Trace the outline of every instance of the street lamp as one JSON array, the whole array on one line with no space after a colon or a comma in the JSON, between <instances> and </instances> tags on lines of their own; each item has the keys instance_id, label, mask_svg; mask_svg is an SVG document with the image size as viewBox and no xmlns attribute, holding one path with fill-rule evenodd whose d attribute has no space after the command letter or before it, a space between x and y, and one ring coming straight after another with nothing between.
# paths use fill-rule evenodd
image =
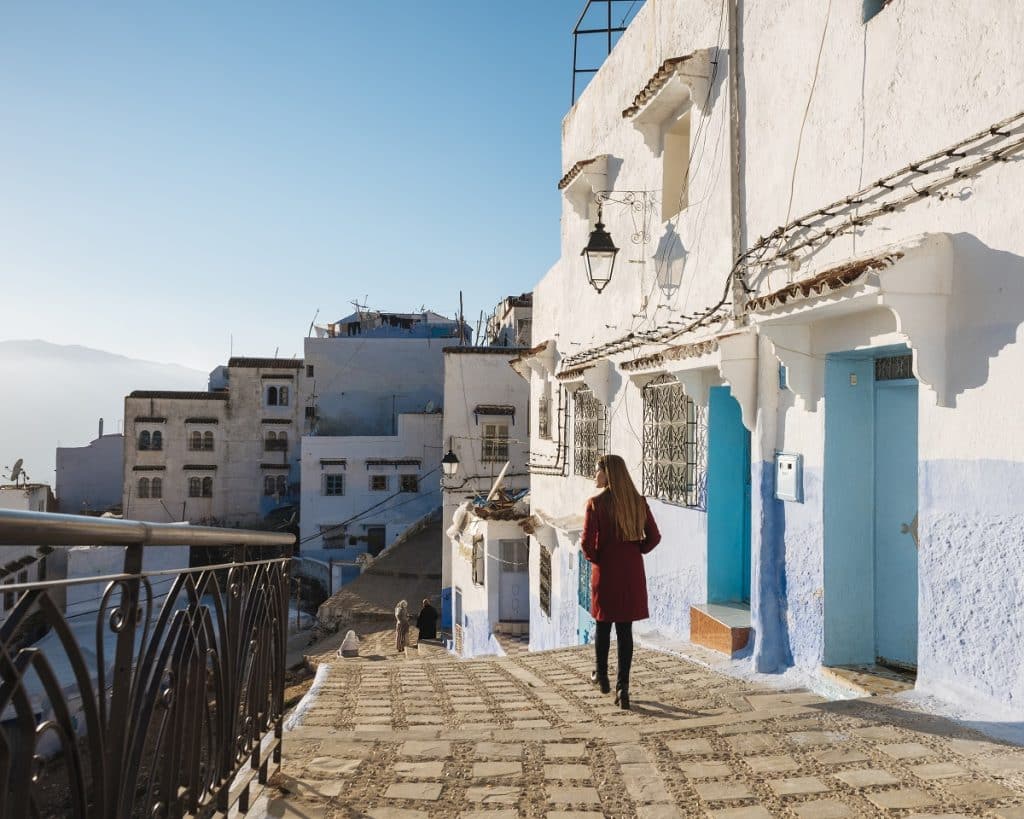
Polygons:
<instances>
[{"instance_id":1,"label":"street lamp","mask_svg":"<svg viewBox=\"0 0 1024 819\"><path fill-rule=\"evenodd\" d=\"M612 278L615 260L618 250L614 244L602 221L602 209L599 205L596 225L590 235L588 245L580 252L585 261L588 280L598 293L602 292Z\"/></svg>"},{"instance_id":2,"label":"street lamp","mask_svg":"<svg viewBox=\"0 0 1024 819\"><path fill-rule=\"evenodd\" d=\"M455 476L459 467L459 460L453 451L451 439L449 450L442 459L441 463L443 474L446 478L451 478Z\"/></svg>"}]
</instances>

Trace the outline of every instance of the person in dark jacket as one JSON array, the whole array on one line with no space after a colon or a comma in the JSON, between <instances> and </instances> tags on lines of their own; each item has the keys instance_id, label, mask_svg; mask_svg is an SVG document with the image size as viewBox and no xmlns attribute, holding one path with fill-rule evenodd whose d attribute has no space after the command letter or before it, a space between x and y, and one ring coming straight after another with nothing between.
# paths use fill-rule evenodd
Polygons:
<instances>
[{"instance_id":1,"label":"person in dark jacket","mask_svg":"<svg viewBox=\"0 0 1024 819\"><path fill-rule=\"evenodd\" d=\"M436 626L439 615L437 611L430 603L430 599L423 599L422 608L417 618L417 626L419 634L419 639L428 639L432 640L437 638L437 631Z\"/></svg>"},{"instance_id":2,"label":"person in dark jacket","mask_svg":"<svg viewBox=\"0 0 1024 819\"><path fill-rule=\"evenodd\" d=\"M604 694L609 692L608 663L611 626L616 625L618 672L615 701L622 709L630 709L629 680L633 649L632 622L648 618L649 614L643 555L649 553L660 542L661 536L645 498L637 491L622 458L616 455L605 455L598 458L595 484L601 491L587 502L581 541L582 552L591 564L591 613L596 621L595 650L597 664L591 678Z\"/></svg>"}]
</instances>

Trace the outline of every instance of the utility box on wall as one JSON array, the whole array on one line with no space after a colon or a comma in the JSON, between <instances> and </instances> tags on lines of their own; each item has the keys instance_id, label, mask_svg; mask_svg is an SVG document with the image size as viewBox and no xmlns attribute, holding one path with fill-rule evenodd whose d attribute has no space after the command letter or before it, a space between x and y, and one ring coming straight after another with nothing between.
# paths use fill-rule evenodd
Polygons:
<instances>
[{"instance_id":1,"label":"utility box on wall","mask_svg":"<svg viewBox=\"0 0 1024 819\"><path fill-rule=\"evenodd\" d=\"M800 454L776 453L775 462L775 498L779 500L797 502L803 502L802 458Z\"/></svg>"}]
</instances>

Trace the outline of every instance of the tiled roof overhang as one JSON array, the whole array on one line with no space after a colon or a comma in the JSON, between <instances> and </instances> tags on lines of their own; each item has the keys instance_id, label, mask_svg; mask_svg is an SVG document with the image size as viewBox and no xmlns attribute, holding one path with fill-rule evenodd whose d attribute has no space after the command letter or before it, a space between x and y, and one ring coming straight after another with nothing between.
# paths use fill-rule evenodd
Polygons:
<instances>
[{"instance_id":1,"label":"tiled roof overhang","mask_svg":"<svg viewBox=\"0 0 1024 819\"><path fill-rule=\"evenodd\" d=\"M747 306L750 311L762 311L790 302L822 295L849 286L869 272L889 267L904 256L903 252L895 251L889 253L847 263L830 268L814 276L788 285L775 291L749 300Z\"/></svg>"},{"instance_id":2,"label":"tiled roof overhang","mask_svg":"<svg viewBox=\"0 0 1024 819\"><path fill-rule=\"evenodd\" d=\"M295 359L259 358L233 357L228 360L228 367L247 368L276 368L299 369L303 366L303 359Z\"/></svg>"},{"instance_id":3,"label":"tiled roof overhang","mask_svg":"<svg viewBox=\"0 0 1024 819\"><path fill-rule=\"evenodd\" d=\"M570 185L573 181L582 171L586 167L597 161L601 157L592 157L592 158L576 162L563 176L559 181L557 185L558 190L563 190Z\"/></svg>"},{"instance_id":4,"label":"tiled roof overhang","mask_svg":"<svg viewBox=\"0 0 1024 819\"><path fill-rule=\"evenodd\" d=\"M484 354L505 355L513 358L528 348L521 347L503 347L481 346L453 346L443 348L443 354Z\"/></svg>"},{"instance_id":5,"label":"tiled roof overhang","mask_svg":"<svg viewBox=\"0 0 1024 819\"><path fill-rule=\"evenodd\" d=\"M183 391L159 391L137 390L130 393L128 398L151 399L201 400L214 400L225 401L229 400L229 395L228 391L197 392Z\"/></svg>"},{"instance_id":6,"label":"tiled roof overhang","mask_svg":"<svg viewBox=\"0 0 1024 819\"><path fill-rule=\"evenodd\" d=\"M665 60L644 86L635 96L631 105L622 111L622 117L628 119L637 115L668 83L678 72L679 68L687 63L697 63L709 53L705 50L700 50L689 54L672 58Z\"/></svg>"}]
</instances>

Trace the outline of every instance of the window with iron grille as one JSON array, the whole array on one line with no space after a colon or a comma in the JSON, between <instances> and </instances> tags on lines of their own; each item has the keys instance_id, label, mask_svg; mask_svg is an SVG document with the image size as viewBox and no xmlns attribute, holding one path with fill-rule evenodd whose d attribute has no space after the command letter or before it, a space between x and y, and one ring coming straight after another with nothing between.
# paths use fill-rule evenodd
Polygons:
<instances>
[{"instance_id":1,"label":"window with iron grille","mask_svg":"<svg viewBox=\"0 0 1024 819\"><path fill-rule=\"evenodd\" d=\"M643 495L699 509L706 509L707 432L706 409L687 397L680 383L672 376L665 376L645 385L643 392Z\"/></svg>"},{"instance_id":2,"label":"window with iron grille","mask_svg":"<svg viewBox=\"0 0 1024 819\"><path fill-rule=\"evenodd\" d=\"M482 424L483 431L481 460L485 462L508 460L508 437L509 429L507 424L494 423Z\"/></svg>"},{"instance_id":3,"label":"window with iron grille","mask_svg":"<svg viewBox=\"0 0 1024 819\"><path fill-rule=\"evenodd\" d=\"M329 496L339 496L344 494L344 475L340 474L328 474L324 476L324 495Z\"/></svg>"},{"instance_id":4,"label":"window with iron grille","mask_svg":"<svg viewBox=\"0 0 1024 819\"><path fill-rule=\"evenodd\" d=\"M369 479L370 483L370 491L388 491L389 476L385 475L370 475Z\"/></svg>"},{"instance_id":5,"label":"window with iron grille","mask_svg":"<svg viewBox=\"0 0 1024 819\"><path fill-rule=\"evenodd\" d=\"M484 559L485 553L484 544L484 540L482 536L476 536L473 541L472 550L472 582L476 585L484 585L485 579L485 570Z\"/></svg>"},{"instance_id":6,"label":"window with iron grille","mask_svg":"<svg viewBox=\"0 0 1024 819\"><path fill-rule=\"evenodd\" d=\"M400 476L400 492L408 492L415 493L419 492L419 479L418 475L412 474L404 474Z\"/></svg>"},{"instance_id":7,"label":"window with iron grille","mask_svg":"<svg viewBox=\"0 0 1024 819\"><path fill-rule=\"evenodd\" d=\"M550 618L551 615L551 556L549 551L545 547L541 546L539 552L539 597L540 607L543 613Z\"/></svg>"},{"instance_id":8,"label":"window with iron grille","mask_svg":"<svg viewBox=\"0 0 1024 819\"><path fill-rule=\"evenodd\" d=\"M875 359L875 381L902 380L914 378L912 363L912 354L903 354L905 355L883 357Z\"/></svg>"},{"instance_id":9,"label":"window with iron grille","mask_svg":"<svg viewBox=\"0 0 1024 819\"><path fill-rule=\"evenodd\" d=\"M596 459L606 451L606 430L607 418L605 408L589 388L579 388L574 395L574 474L592 478L596 474Z\"/></svg>"},{"instance_id":10,"label":"window with iron grille","mask_svg":"<svg viewBox=\"0 0 1024 819\"><path fill-rule=\"evenodd\" d=\"M538 410L538 434L541 439L551 440L550 421L550 416L551 398L549 394L545 393L540 396Z\"/></svg>"},{"instance_id":11,"label":"window with iron grille","mask_svg":"<svg viewBox=\"0 0 1024 819\"><path fill-rule=\"evenodd\" d=\"M189 489L188 496L194 498L202 496L202 480L198 477L190 477L188 483Z\"/></svg>"}]
</instances>

